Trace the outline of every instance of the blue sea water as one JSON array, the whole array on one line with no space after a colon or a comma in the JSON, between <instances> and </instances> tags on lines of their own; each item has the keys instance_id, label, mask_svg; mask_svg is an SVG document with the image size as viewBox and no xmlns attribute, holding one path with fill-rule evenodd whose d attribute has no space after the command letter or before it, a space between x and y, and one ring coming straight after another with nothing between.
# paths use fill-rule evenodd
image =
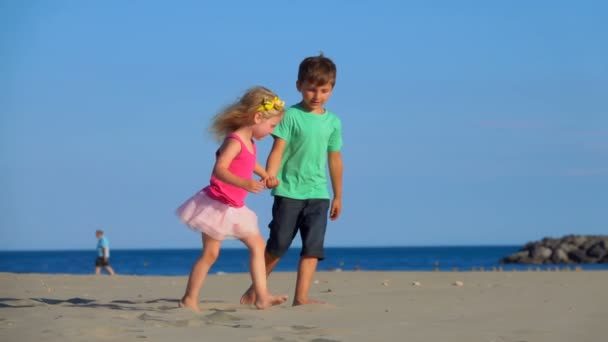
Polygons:
<instances>
[{"instance_id":1,"label":"blue sea water","mask_svg":"<svg viewBox=\"0 0 608 342\"><path fill-rule=\"evenodd\" d=\"M326 260L319 263L318 271L334 271L338 270L349 271L357 270L366 271L429 271L437 269L441 271L451 271L455 269L462 271L482 268L489 270L495 267L502 267L506 270L525 270L537 267L526 265L500 265L499 260L503 257L517 251L520 246L477 246L473 247L372 247L326 248ZM0 272L33 273L87 274L93 273L96 254L95 249L85 251L46 251L0 252ZM200 254L200 249L115 250L111 252L111 265L118 273L128 275L165 275L169 276L189 274L191 266ZM211 269L211 273L231 273L248 272L248 262L249 254L246 249L223 249L216 264ZM296 271L300 248L292 248L284 257L275 270L280 271ZM608 264L602 265L582 265L582 269L599 270L608 270ZM542 269L553 268L555 265L541 265Z\"/></svg>"}]
</instances>

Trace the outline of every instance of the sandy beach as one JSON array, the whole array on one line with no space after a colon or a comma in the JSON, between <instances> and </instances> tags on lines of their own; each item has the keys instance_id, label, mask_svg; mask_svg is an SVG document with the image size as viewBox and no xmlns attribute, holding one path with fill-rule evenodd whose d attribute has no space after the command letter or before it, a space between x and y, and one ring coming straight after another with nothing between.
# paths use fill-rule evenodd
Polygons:
<instances>
[{"instance_id":1,"label":"sandy beach","mask_svg":"<svg viewBox=\"0 0 608 342\"><path fill-rule=\"evenodd\" d=\"M203 288L201 298L202 313L194 313L176 306L184 288L187 277L46 275L40 274L0 274L0 341L302 341L319 342L342 341L440 341L465 342L604 341L608 314L608 271L537 272L318 272L312 291L314 298L326 300L328 304L294 307L284 304L262 312L238 303L240 295L249 282L248 274L211 275ZM295 273L274 273L269 280L272 292L292 295Z\"/></svg>"}]
</instances>

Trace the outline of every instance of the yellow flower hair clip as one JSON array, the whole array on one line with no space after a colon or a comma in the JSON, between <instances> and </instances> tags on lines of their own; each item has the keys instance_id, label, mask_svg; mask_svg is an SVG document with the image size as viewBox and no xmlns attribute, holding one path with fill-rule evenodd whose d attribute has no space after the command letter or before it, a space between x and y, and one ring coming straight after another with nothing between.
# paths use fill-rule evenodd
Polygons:
<instances>
[{"instance_id":1,"label":"yellow flower hair clip","mask_svg":"<svg viewBox=\"0 0 608 342\"><path fill-rule=\"evenodd\" d=\"M262 104L257 110L260 111L265 111L273 109L273 108L277 110L282 110L284 107L284 101L282 101L279 97L275 97L271 100L265 99Z\"/></svg>"}]
</instances>

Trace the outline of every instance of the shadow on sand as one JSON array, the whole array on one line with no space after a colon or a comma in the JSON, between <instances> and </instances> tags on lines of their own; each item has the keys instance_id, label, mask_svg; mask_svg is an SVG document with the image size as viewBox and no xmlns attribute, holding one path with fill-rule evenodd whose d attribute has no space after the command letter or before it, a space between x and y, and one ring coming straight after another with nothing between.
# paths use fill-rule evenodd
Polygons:
<instances>
[{"instance_id":1,"label":"shadow on sand","mask_svg":"<svg viewBox=\"0 0 608 342\"><path fill-rule=\"evenodd\" d=\"M27 308L48 305L56 305L70 307L105 308L116 310L139 311L145 311L153 309L160 310L166 310L178 308L179 299L161 298L150 300L114 300L108 303L101 303L94 299L90 299L75 297L66 299L46 298L0 298L0 309L5 308ZM201 303L223 303L223 301L215 300L208 300ZM160 306L156 306L153 304L160 304Z\"/></svg>"}]
</instances>

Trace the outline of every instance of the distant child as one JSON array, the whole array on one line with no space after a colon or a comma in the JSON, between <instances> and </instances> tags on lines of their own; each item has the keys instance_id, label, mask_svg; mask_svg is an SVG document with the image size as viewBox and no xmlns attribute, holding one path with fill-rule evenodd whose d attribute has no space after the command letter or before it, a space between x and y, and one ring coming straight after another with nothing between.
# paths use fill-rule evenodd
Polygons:
<instances>
[{"instance_id":1,"label":"distant child","mask_svg":"<svg viewBox=\"0 0 608 342\"><path fill-rule=\"evenodd\" d=\"M299 230L302 243L293 305L322 303L309 297L309 291L318 261L324 259L324 241L328 215L333 220L338 218L342 209L342 180L343 166L341 154L342 140L341 121L335 114L325 109L325 105L333 91L336 80L336 67L332 60L322 55L306 58L300 63L296 87L303 97L301 101L287 110L284 118L274 132L274 143L267 162L267 173L269 177L277 177L279 184L277 188L273 190L274 200L269 238L267 242L265 259L267 273L270 273L290 246ZM251 286L240 299L243 304L255 302L256 296ZM327 188L326 169L328 163L333 193L330 210L330 195Z\"/></svg>"},{"instance_id":2,"label":"distant child","mask_svg":"<svg viewBox=\"0 0 608 342\"><path fill-rule=\"evenodd\" d=\"M198 192L177 209L178 217L193 230L201 232L203 248L202 254L192 268L185 293L179 305L199 312L198 298L200 289L211 267L218 257L222 240L229 237L237 238L245 244L250 252L250 271L253 284L252 289L257 298L249 304L254 304L259 310L285 302L288 296L274 296L268 291L264 259L265 242L260 234L256 214L243 204L248 192L259 193L264 189L276 187L277 179L269 176L265 170L256 160L256 146L253 139L260 140L272 132L282 119L284 112L284 103L270 90L258 86L249 90L237 101L216 115L210 129L223 142L216 153L216 160L209 185ZM251 179L254 173L261 177L261 181Z\"/></svg>"},{"instance_id":3,"label":"distant child","mask_svg":"<svg viewBox=\"0 0 608 342\"><path fill-rule=\"evenodd\" d=\"M96 236L98 240L97 247L97 258L95 264L95 274L101 274L101 268L103 267L110 275L114 275L115 273L113 269L109 264L110 250L108 238L104 237L104 233L101 229L96 231Z\"/></svg>"}]
</instances>

